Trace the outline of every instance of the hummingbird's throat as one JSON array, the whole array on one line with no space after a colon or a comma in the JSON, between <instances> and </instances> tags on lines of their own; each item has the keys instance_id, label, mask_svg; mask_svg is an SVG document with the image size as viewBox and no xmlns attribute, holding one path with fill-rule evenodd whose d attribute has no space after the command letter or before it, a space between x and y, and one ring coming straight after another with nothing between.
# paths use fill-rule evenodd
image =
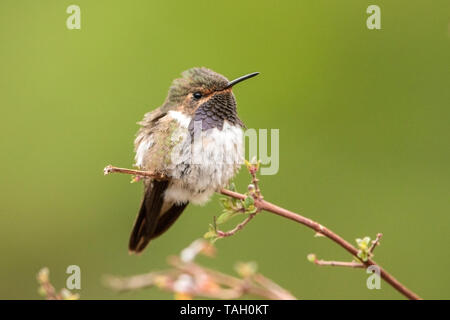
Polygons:
<instances>
[{"instance_id":1,"label":"hummingbird's throat","mask_svg":"<svg viewBox=\"0 0 450 320\"><path fill-rule=\"evenodd\" d=\"M192 138L194 137L195 131L201 128L201 131L204 131L215 128L222 130L225 120L234 126L244 127L244 125L237 115L236 102L231 90L225 90L215 94L199 106L195 112L189 125L189 130Z\"/></svg>"}]
</instances>

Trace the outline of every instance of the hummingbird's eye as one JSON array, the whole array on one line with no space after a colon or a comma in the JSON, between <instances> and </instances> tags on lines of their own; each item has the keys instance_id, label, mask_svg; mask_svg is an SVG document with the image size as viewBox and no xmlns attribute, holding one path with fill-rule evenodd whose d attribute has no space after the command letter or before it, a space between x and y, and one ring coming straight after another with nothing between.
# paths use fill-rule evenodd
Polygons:
<instances>
[{"instance_id":1,"label":"hummingbird's eye","mask_svg":"<svg viewBox=\"0 0 450 320\"><path fill-rule=\"evenodd\" d=\"M195 92L193 95L194 98L198 100L199 99L202 97L202 93L200 92Z\"/></svg>"}]
</instances>

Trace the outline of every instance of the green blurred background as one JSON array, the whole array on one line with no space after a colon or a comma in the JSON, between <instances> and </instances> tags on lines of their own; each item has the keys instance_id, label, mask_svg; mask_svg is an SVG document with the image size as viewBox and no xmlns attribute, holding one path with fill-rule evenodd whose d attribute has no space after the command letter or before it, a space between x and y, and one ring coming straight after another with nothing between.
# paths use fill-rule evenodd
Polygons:
<instances>
[{"instance_id":1,"label":"green blurred background","mask_svg":"<svg viewBox=\"0 0 450 320\"><path fill-rule=\"evenodd\" d=\"M103 287L100 280L103 274L131 275L165 267L167 255L177 253L194 239L202 236L214 216L221 210L216 197L204 207L191 206L169 232L151 244L141 257L127 255L127 240L141 199L141 184L129 184L130 176L103 176L102 168L109 163L130 168L133 162L133 138L143 114L162 104L172 79L192 66L207 66L231 79L256 70L262 74L235 89L240 116L249 128L280 128L280 169L277 175L262 177L261 183L266 199L317 220L352 242L358 237L383 232L382 246L376 250L376 260L396 277L425 298L449 298L450 284L449 224L450 160L449 0L437 1L233 1L66 1L2 0L0 7L0 78L1 132L0 235L0 299L39 298L35 275L42 266L49 266L54 286L64 287L67 265L80 265L82 274L80 295L84 299L112 298L171 299L173 295L154 289L119 295ZM233 237L217 242L218 255L215 259L201 258L200 262L230 274L236 261L258 261L260 271L303 299L397 299L403 297L383 282L381 290L367 290L365 273L359 270L317 267L306 261L306 254L313 252L323 259L349 260L347 252L325 238L314 238L310 229L269 214L261 214L243 231ZM366 29L366 7L372 3L381 6L382 30ZM75 3L81 7L81 30L66 29L67 7ZM250 179L243 169L235 181L242 192Z\"/></svg>"}]
</instances>

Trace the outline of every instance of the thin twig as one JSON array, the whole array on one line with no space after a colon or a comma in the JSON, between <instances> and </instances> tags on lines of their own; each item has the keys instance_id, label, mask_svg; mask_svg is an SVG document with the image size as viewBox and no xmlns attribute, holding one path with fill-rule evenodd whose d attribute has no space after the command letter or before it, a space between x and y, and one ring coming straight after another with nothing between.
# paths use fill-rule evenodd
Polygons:
<instances>
[{"instance_id":1,"label":"thin twig","mask_svg":"<svg viewBox=\"0 0 450 320\"><path fill-rule=\"evenodd\" d=\"M47 300L62 300L62 299L59 294L57 294L55 289L53 285L49 282L45 282L41 284L41 288Z\"/></svg>"},{"instance_id":2,"label":"thin twig","mask_svg":"<svg viewBox=\"0 0 450 320\"><path fill-rule=\"evenodd\" d=\"M256 200L254 205L262 210L267 211L296 222L300 223L332 240L351 254L351 255L356 257L358 253L358 249L338 235L322 225L312 220L263 200ZM380 271L380 274L383 279L395 289L408 298L414 300L422 299L420 297L401 283L394 277L376 263L373 259L370 258L366 261L362 261L365 267L368 267L372 265L377 265ZM219 192L224 195L238 199L245 199L245 195L225 189L223 189Z\"/></svg>"},{"instance_id":3,"label":"thin twig","mask_svg":"<svg viewBox=\"0 0 450 320\"><path fill-rule=\"evenodd\" d=\"M39 293L43 296L48 300L75 300L79 299L79 295L71 292L68 289L64 288L57 292L55 288L50 281L49 276L50 271L46 266L38 272L37 276L37 280L39 284Z\"/></svg>"},{"instance_id":4,"label":"thin twig","mask_svg":"<svg viewBox=\"0 0 450 320\"><path fill-rule=\"evenodd\" d=\"M363 268L366 266L363 264L355 261L347 262L337 261L333 261L319 260L317 259L313 262L317 265L322 266L335 266L342 267L359 268Z\"/></svg>"},{"instance_id":5,"label":"thin twig","mask_svg":"<svg viewBox=\"0 0 450 320\"><path fill-rule=\"evenodd\" d=\"M237 232L245 227L245 225L251 221L257 213L257 212L250 214L244 221L231 230L226 232L219 230L217 230L217 234L219 238L221 238L228 237L233 235Z\"/></svg>"},{"instance_id":6,"label":"thin twig","mask_svg":"<svg viewBox=\"0 0 450 320\"><path fill-rule=\"evenodd\" d=\"M138 289L149 288L155 286L159 280L161 280L163 276L168 275L175 276L181 273L177 270L168 270L164 271L150 272L149 273L127 277L121 277L109 275L105 275L102 280L103 284L116 291L120 292L137 290Z\"/></svg>"},{"instance_id":7,"label":"thin twig","mask_svg":"<svg viewBox=\"0 0 450 320\"><path fill-rule=\"evenodd\" d=\"M259 180L256 175L256 173L258 169L258 164L254 165L251 165L253 166L249 168L249 172L252 177L252 184L254 185L255 189L255 191L254 196L255 200L261 200L265 197L263 197L259 186Z\"/></svg>"},{"instance_id":8,"label":"thin twig","mask_svg":"<svg viewBox=\"0 0 450 320\"><path fill-rule=\"evenodd\" d=\"M259 273L256 274L251 277L254 281L278 295L280 300L292 300L296 299L290 292L280 286L272 280L266 277Z\"/></svg>"},{"instance_id":9,"label":"thin twig","mask_svg":"<svg viewBox=\"0 0 450 320\"><path fill-rule=\"evenodd\" d=\"M190 274L195 275L206 273L219 284L224 285L228 287L235 288L236 292L240 292L240 297L245 293L258 296L273 300L295 300L296 298L285 289L278 286L277 288L273 287L269 288L265 286L255 286L252 282L225 274L218 271L201 266L193 262L188 263L184 263L176 256L169 257L169 263L178 269ZM278 289L281 288L281 291Z\"/></svg>"},{"instance_id":10,"label":"thin twig","mask_svg":"<svg viewBox=\"0 0 450 320\"><path fill-rule=\"evenodd\" d=\"M184 294L184 298L204 297L216 299L236 299L248 294L267 299L286 300L295 300L296 298L285 289L279 286L271 280L259 274L250 274L248 277L238 278L200 265L192 261L198 253L209 255L210 244L202 238L195 241L181 252L180 256L169 256L168 263L172 268L167 270L126 277L122 277L108 276L104 277L104 284L108 287L118 292L142 289L154 286L166 291L175 293L175 295ZM179 282L184 282L183 286Z\"/></svg>"},{"instance_id":11,"label":"thin twig","mask_svg":"<svg viewBox=\"0 0 450 320\"><path fill-rule=\"evenodd\" d=\"M250 196L252 196L254 200L262 200L263 198L259 185L259 180L256 175L259 168L259 163L247 163L247 167L251 176L252 176L252 181L253 187L249 186L249 190ZM242 229L262 210L257 207L255 212L250 214L246 219L230 231L226 232L220 230L216 230L218 238L222 238L231 236ZM242 210L245 212L245 209Z\"/></svg>"},{"instance_id":12,"label":"thin twig","mask_svg":"<svg viewBox=\"0 0 450 320\"><path fill-rule=\"evenodd\" d=\"M378 233L375 240L373 240L371 246L368 251L372 256L374 250L376 246L380 245L380 241L383 235L381 234L383 233Z\"/></svg>"},{"instance_id":13,"label":"thin twig","mask_svg":"<svg viewBox=\"0 0 450 320\"><path fill-rule=\"evenodd\" d=\"M149 177L158 180L164 180L168 178L163 175L163 174L151 171L134 170L134 169L121 168L110 165L109 165L104 168L104 175L107 175L113 173L121 173L133 175L141 177Z\"/></svg>"}]
</instances>

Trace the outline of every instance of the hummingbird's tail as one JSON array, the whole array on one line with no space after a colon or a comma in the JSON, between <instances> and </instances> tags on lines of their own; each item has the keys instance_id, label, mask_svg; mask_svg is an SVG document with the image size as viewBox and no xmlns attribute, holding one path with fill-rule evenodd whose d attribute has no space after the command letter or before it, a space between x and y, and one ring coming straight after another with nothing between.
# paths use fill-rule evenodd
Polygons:
<instances>
[{"instance_id":1,"label":"hummingbird's tail","mask_svg":"<svg viewBox=\"0 0 450 320\"><path fill-rule=\"evenodd\" d=\"M129 240L129 250L133 253L139 253L144 250L150 241L165 232L177 219L186 207L188 203L179 204L171 203L166 203L164 200L164 193L169 185L169 181L153 181L152 186L148 187L146 191Z\"/></svg>"}]
</instances>

